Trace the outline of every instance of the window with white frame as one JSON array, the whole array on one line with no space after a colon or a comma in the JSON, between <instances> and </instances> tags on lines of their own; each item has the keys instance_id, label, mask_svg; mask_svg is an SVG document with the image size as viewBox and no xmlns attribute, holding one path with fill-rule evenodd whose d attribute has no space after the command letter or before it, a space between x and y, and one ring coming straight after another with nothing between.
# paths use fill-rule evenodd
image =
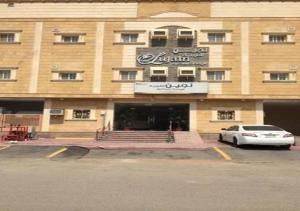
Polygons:
<instances>
[{"instance_id":1,"label":"window with white frame","mask_svg":"<svg viewBox=\"0 0 300 211\"><path fill-rule=\"evenodd\" d=\"M217 110L217 120L224 121L232 121L236 120L236 111L234 110Z\"/></svg>"},{"instance_id":2,"label":"window with white frame","mask_svg":"<svg viewBox=\"0 0 300 211\"><path fill-rule=\"evenodd\" d=\"M138 34L136 33L137 34L133 33L127 33L129 34L125 33L122 33L121 36L121 42L124 43L136 43L138 40Z\"/></svg>"},{"instance_id":3,"label":"window with white frame","mask_svg":"<svg viewBox=\"0 0 300 211\"><path fill-rule=\"evenodd\" d=\"M0 80L10 80L11 78L11 70L0 70Z\"/></svg>"},{"instance_id":4,"label":"window with white frame","mask_svg":"<svg viewBox=\"0 0 300 211\"><path fill-rule=\"evenodd\" d=\"M226 34L224 33L207 33L207 36L208 42L225 42L226 40Z\"/></svg>"},{"instance_id":5,"label":"window with white frame","mask_svg":"<svg viewBox=\"0 0 300 211\"><path fill-rule=\"evenodd\" d=\"M273 81L286 81L290 80L289 73L270 73L270 80Z\"/></svg>"},{"instance_id":6,"label":"window with white frame","mask_svg":"<svg viewBox=\"0 0 300 211\"><path fill-rule=\"evenodd\" d=\"M138 71L120 71L120 80L136 80L137 72Z\"/></svg>"},{"instance_id":7,"label":"window with white frame","mask_svg":"<svg viewBox=\"0 0 300 211\"><path fill-rule=\"evenodd\" d=\"M61 38L61 42L66 43L77 43L81 40L80 39L79 35L62 35Z\"/></svg>"},{"instance_id":8,"label":"window with white frame","mask_svg":"<svg viewBox=\"0 0 300 211\"><path fill-rule=\"evenodd\" d=\"M61 80L78 80L77 75L79 73L73 72L62 72L58 73L58 79Z\"/></svg>"},{"instance_id":9,"label":"window with white frame","mask_svg":"<svg viewBox=\"0 0 300 211\"><path fill-rule=\"evenodd\" d=\"M207 80L210 81L220 81L225 80L225 71L207 71Z\"/></svg>"},{"instance_id":10,"label":"window with white frame","mask_svg":"<svg viewBox=\"0 0 300 211\"><path fill-rule=\"evenodd\" d=\"M84 44L85 42L85 33L55 33L55 44Z\"/></svg>"},{"instance_id":11,"label":"window with white frame","mask_svg":"<svg viewBox=\"0 0 300 211\"><path fill-rule=\"evenodd\" d=\"M200 81L219 82L231 82L231 68L221 68L223 67L217 68L219 67L215 68L211 67L212 68L206 68L208 69L202 68L200 70Z\"/></svg>"},{"instance_id":12,"label":"window with white frame","mask_svg":"<svg viewBox=\"0 0 300 211\"><path fill-rule=\"evenodd\" d=\"M0 42L5 43L12 43L16 42L15 37L15 33L0 33Z\"/></svg>"},{"instance_id":13,"label":"window with white frame","mask_svg":"<svg viewBox=\"0 0 300 211\"><path fill-rule=\"evenodd\" d=\"M288 41L287 35L286 34L280 35L282 34L269 34L268 37L268 42L273 43L284 43Z\"/></svg>"},{"instance_id":14,"label":"window with white frame","mask_svg":"<svg viewBox=\"0 0 300 211\"><path fill-rule=\"evenodd\" d=\"M181 82L194 82L195 80L196 72L196 68L194 67L178 67L178 81Z\"/></svg>"},{"instance_id":15,"label":"window with white frame","mask_svg":"<svg viewBox=\"0 0 300 211\"><path fill-rule=\"evenodd\" d=\"M89 109L73 109L72 118L73 119L90 119L91 117L91 110Z\"/></svg>"}]
</instances>

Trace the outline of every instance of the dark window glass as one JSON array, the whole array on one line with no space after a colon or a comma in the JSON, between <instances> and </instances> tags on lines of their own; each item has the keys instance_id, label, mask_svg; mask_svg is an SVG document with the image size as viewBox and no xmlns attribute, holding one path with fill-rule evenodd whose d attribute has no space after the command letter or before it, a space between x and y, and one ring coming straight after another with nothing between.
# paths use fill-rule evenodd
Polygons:
<instances>
[{"instance_id":1,"label":"dark window glass","mask_svg":"<svg viewBox=\"0 0 300 211\"><path fill-rule=\"evenodd\" d=\"M249 131L284 131L280 128L275 126L243 126L243 129Z\"/></svg>"},{"instance_id":2,"label":"dark window glass","mask_svg":"<svg viewBox=\"0 0 300 211\"><path fill-rule=\"evenodd\" d=\"M194 82L195 78L190 76L180 76L178 79L179 82Z\"/></svg>"},{"instance_id":3,"label":"dark window glass","mask_svg":"<svg viewBox=\"0 0 300 211\"><path fill-rule=\"evenodd\" d=\"M151 82L166 82L166 76L152 76L151 78Z\"/></svg>"},{"instance_id":4,"label":"dark window glass","mask_svg":"<svg viewBox=\"0 0 300 211\"><path fill-rule=\"evenodd\" d=\"M167 40L165 39L152 39L151 42L151 46L154 47L165 47L167 43Z\"/></svg>"},{"instance_id":5,"label":"dark window glass","mask_svg":"<svg viewBox=\"0 0 300 211\"><path fill-rule=\"evenodd\" d=\"M178 39L178 44L177 42L178 47L192 47L193 45L193 39Z\"/></svg>"}]
</instances>

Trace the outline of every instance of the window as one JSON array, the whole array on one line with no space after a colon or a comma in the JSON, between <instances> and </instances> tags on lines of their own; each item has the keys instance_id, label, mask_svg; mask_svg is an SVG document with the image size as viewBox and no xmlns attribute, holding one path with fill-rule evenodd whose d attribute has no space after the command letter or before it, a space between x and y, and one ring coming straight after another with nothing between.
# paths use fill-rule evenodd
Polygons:
<instances>
[{"instance_id":1,"label":"window","mask_svg":"<svg viewBox=\"0 0 300 211\"><path fill-rule=\"evenodd\" d=\"M270 34L269 36L269 40L268 41L272 43L282 43L287 42L287 35L274 35Z\"/></svg>"},{"instance_id":2,"label":"window","mask_svg":"<svg viewBox=\"0 0 300 211\"><path fill-rule=\"evenodd\" d=\"M235 111L233 110L218 110L217 113L217 120L233 120L237 119L235 117Z\"/></svg>"},{"instance_id":3,"label":"window","mask_svg":"<svg viewBox=\"0 0 300 211\"><path fill-rule=\"evenodd\" d=\"M289 80L289 73L270 73L270 80L275 81L285 81Z\"/></svg>"},{"instance_id":4,"label":"window","mask_svg":"<svg viewBox=\"0 0 300 211\"><path fill-rule=\"evenodd\" d=\"M180 76L178 79L179 82L194 82L195 80L195 78L190 76Z\"/></svg>"},{"instance_id":5,"label":"window","mask_svg":"<svg viewBox=\"0 0 300 211\"><path fill-rule=\"evenodd\" d=\"M76 80L77 78L77 73L59 73L59 79L62 80Z\"/></svg>"},{"instance_id":6,"label":"window","mask_svg":"<svg viewBox=\"0 0 300 211\"><path fill-rule=\"evenodd\" d=\"M79 35L63 35L61 36L62 42L67 43L78 43L79 41Z\"/></svg>"},{"instance_id":7,"label":"window","mask_svg":"<svg viewBox=\"0 0 300 211\"><path fill-rule=\"evenodd\" d=\"M7 80L11 79L11 71L9 70L0 70L0 80Z\"/></svg>"},{"instance_id":8,"label":"window","mask_svg":"<svg viewBox=\"0 0 300 211\"><path fill-rule=\"evenodd\" d=\"M121 42L126 43L136 43L138 38L138 34L121 34Z\"/></svg>"},{"instance_id":9,"label":"window","mask_svg":"<svg viewBox=\"0 0 300 211\"><path fill-rule=\"evenodd\" d=\"M225 42L226 40L226 38L225 33L208 33L208 42Z\"/></svg>"},{"instance_id":10,"label":"window","mask_svg":"<svg viewBox=\"0 0 300 211\"><path fill-rule=\"evenodd\" d=\"M15 41L15 34L13 33L0 33L0 42L5 43L14 43Z\"/></svg>"},{"instance_id":11,"label":"window","mask_svg":"<svg viewBox=\"0 0 300 211\"><path fill-rule=\"evenodd\" d=\"M275 126L243 126L243 129L249 131L282 131L284 130L280 128Z\"/></svg>"},{"instance_id":12,"label":"window","mask_svg":"<svg viewBox=\"0 0 300 211\"><path fill-rule=\"evenodd\" d=\"M239 130L239 126L235 125L235 126L230 127L226 130L229 131L238 131Z\"/></svg>"},{"instance_id":13,"label":"window","mask_svg":"<svg viewBox=\"0 0 300 211\"><path fill-rule=\"evenodd\" d=\"M192 47L193 45L193 39L188 38L186 39L178 39L177 43L178 47Z\"/></svg>"},{"instance_id":14,"label":"window","mask_svg":"<svg viewBox=\"0 0 300 211\"><path fill-rule=\"evenodd\" d=\"M155 38L153 39L151 39L151 46L154 47L162 47L166 46L167 42L167 39L163 39Z\"/></svg>"},{"instance_id":15,"label":"window","mask_svg":"<svg viewBox=\"0 0 300 211\"><path fill-rule=\"evenodd\" d=\"M207 71L207 80L212 81L218 81L225 80L225 71Z\"/></svg>"},{"instance_id":16,"label":"window","mask_svg":"<svg viewBox=\"0 0 300 211\"><path fill-rule=\"evenodd\" d=\"M152 76L151 78L151 82L166 82L167 77L165 76Z\"/></svg>"},{"instance_id":17,"label":"window","mask_svg":"<svg viewBox=\"0 0 300 211\"><path fill-rule=\"evenodd\" d=\"M75 109L77 110L73 110L73 114L72 118L75 119L90 119L91 111L92 110L83 110Z\"/></svg>"},{"instance_id":18,"label":"window","mask_svg":"<svg viewBox=\"0 0 300 211\"><path fill-rule=\"evenodd\" d=\"M120 74L121 80L136 80L136 78L137 72L135 71L121 71Z\"/></svg>"}]
</instances>

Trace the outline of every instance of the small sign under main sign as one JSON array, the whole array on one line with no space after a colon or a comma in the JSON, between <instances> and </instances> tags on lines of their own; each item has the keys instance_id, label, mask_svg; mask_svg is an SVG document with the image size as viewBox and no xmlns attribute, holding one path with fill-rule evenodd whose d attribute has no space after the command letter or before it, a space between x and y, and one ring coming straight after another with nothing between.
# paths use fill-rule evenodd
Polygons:
<instances>
[{"instance_id":1,"label":"small sign under main sign","mask_svg":"<svg viewBox=\"0 0 300 211\"><path fill-rule=\"evenodd\" d=\"M136 82L135 85L135 90L134 90L136 94L207 94L208 92L208 83L206 82Z\"/></svg>"}]
</instances>

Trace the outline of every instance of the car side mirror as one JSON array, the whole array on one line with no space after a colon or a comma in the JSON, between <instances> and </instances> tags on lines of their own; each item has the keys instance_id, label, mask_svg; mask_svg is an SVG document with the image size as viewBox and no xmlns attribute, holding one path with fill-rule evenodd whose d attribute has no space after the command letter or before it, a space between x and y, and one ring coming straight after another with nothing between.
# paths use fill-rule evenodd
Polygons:
<instances>
[{"instance_id":1,"label":"car side mirror","mask_svg":"<svg viewBox=\"0 0 300 211\"><path fill-rule=\"evenodd\" d=\"M221 130L228 130L226 128L222 128Z\"/></svg>"}]
</instances>

